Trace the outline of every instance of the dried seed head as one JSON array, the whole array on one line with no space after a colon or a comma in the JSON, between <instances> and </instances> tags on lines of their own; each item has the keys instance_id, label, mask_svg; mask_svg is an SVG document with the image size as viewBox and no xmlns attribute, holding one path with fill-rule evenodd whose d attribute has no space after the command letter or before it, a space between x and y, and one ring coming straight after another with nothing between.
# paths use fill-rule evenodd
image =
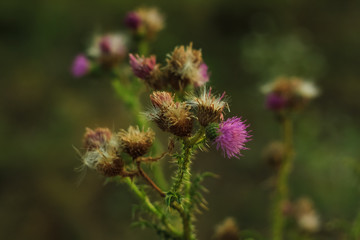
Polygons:
<instances>
[{"instance_id":1,"label":"dried seed head","mask_svg":"<svg viewBox=\"0 0 360 240\"><path fill-rule=\"evenodd\" d=\"M89 129L91 128L86 128L86 132L85 132L83 140L84 144L84 148L89 151L105 146L110 140L112 136L112 135L111 131L107 128L96 128L95 130Z\"/></svg>"},{"instance_id":2,"label":"dried seed head","mask_svg":"<svg viewBox=\"0 0 360 240\"><path fill-rule=\"evenodd\" d=\"M124 163L121 158L116 158L111 161L104 161L97 164L96 169L103 175L109 177L120 176L124 169Z\"/></svg>"},{"instance_id":3,"label":"dried seed head","mask_svg":"<svg viewBox=\"0 0 360 240\"><path fill-rule=\"evenodd\" d=\"M190 105L195 107L197 111L197 117L200 124L201 125L205 127L211 123L217 123L223 120L223 116L224 110L225 108L229 109L228 104L225 100L224 102L225 91L220 97L217 97L211 94L211 87L208 92L205 87L199 97L191 97L189 103L190 101Z\"/></svg>"},{"instance_id":4,"label":"dried seed head","mask_svg":"<svg viewBox=\"0 0 360 240\"><path fill-rule=\"evenodd\" d=\"M234 219L230 217L227 217L222 223L216 227L214 236L216 240L239 240L240 236L239 235L239 230L236 223Z\"/></svg>"},{"instance_id":5,"label":"dried seed head","mask_svg":"<svg viewBox=\"0 0 360 240\"><path fill-rule=\"evenodd\" d=\"M201 50L194 50L192 47L192 42L190 45L186 47L182 46L176 47L172 53L167 56L167 64L164 70L167 73L170 85L176 90L181 90L186 89L187 85L192 84L196 86L200 86L208 81L207 67L203 62Z\"/></svg>"},{"instance_id":6,"label":"dried seed head","mask_svg":"<svg viewBox=\"0 0 360 240\"><path fill-rule=\"evenodd\" d=\"M128 131L122 130L120 131L118 135L120 139L124 152L128 153L133 159L142 156L147 153L152 145L154 138L154 133L150 128L146 131L142 130L141 132L138 126L137 127L129 126Z\"/></svg>"}]
</instances>

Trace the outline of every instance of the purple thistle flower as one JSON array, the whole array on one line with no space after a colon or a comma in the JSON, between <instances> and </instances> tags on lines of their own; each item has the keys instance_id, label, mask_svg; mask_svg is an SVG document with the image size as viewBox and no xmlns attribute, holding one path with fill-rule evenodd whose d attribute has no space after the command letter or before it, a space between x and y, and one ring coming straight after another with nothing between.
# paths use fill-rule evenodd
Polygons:
<instances>
[{"instance_id":1,"label":"purple thistle flower","mask_svg":"<svg viewBox=\"0 0 360 240\"><path fill-rule=\"evenodd\" d=\"M91 63L90 62L86 57L85 55L81 54L80 54L75 57L75 58L72 65L72 75L77 78L81 77L85 75L89 72Z\"/></svg>"},{"instance_id":2,"label":"purple thistle flower","mask_svg":"<svg viewBox=\"0 0 360 240\"><path fill-rule=\"evenodd\" d=\"M126 26L133 30L137 30L141 24L141 19L139 15L135 12L129 12L126 16L124 22Z\"/></svg>"},{"instance_id":3,"label":"purple thistle flower","mask_svg":"<svg viewBox=\"0 0 360 240\"><path fill-rule=\"evenodd\" d=\"M130 62L134 75L142 79L144 79L148 78L156 66L156 57L154 56L150 56L149 58L141 57L140 56L136 54L135 57L133 54L129 54Z\"/></svg>"},{"instance_id":4,"label":"purple thistle flower","mask_svg":"<svg viewBox=\"0 0 360 240\"><path fill-rule=\"evenodd\" d=\"M269 93L266 98L266 107L271 110L279 110L285 107L286 103L286 99L280 95L276 93Z\"/></svg>"},{"instance_id":5,"label":"purple thistle flower","mask_svg":"<svg viewBox=\"0 0 360 240\"><path fill-rule=\"evenodd\" d=\"M202 86L203 85L209 81L209 78L208 67L205 63L201 63L198 70L199 72L199 79L195 82L195 86L198 87Z\"/></svg>"},{"instance_id":6,"label":"purple thistle flower","mask_svg":"<svg viewBox=\"0 0 360 240\"><path fill-rule=\"evenodd\" d=\"M217 149L221 148L224 153L224 158L226 154L228 158L234 157L239 158L240 154L240 150L248 149L244 146L246 142L251 141L249 131L245 130L250 126L240 119L242 118L233 117L224 121L219 124L218 135L213 142L217 144Z\"/></svg>"}]
</instances>

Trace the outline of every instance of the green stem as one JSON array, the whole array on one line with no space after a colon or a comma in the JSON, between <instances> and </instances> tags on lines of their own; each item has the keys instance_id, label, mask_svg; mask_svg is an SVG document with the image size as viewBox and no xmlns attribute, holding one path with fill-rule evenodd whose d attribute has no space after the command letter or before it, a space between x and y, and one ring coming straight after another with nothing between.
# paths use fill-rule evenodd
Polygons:
<instances>
[{"instance_id":1,"label":"green stem","mask_svg":"<svg viewBox=\"0 0 360 240\"><path fill-rule=\"evenodd\" d=\"M289 191L288 186L288 180L292 167L293 157L294 153L293 148L293 131L292 120L290 117L286 116L283 121L283 126L284 140L283 138L285 151L283 162L280 167L278 174L277 184L276 189L276 194L274 203L272 227L272 232L273 240L282 240L284 237L284 231L286 220L283 213L283 205L288 198Z\"/></svg>"},{"instance_id":2,"label":"green stem","mask_svg":"<svg viewBox=\"0 0 360 240\"><path fill-rule=\"evenodd\" d=\"M136 87L131 87L131 85L125 85L121 83L119 79L114 79L112 85L117 95L125 105L130 112L134 119L137 125L144 128L148 126L148 122L145 117L140 113L143 111L142 106L140 99L139 92L139 87L135 86ZM163 188L167 188L168 184L164 175L163 170L162 162L157 163L159 164L154 165L153 170L154 176L158 184ZM153 155L161 151L161 146L156 140L153 145L152 149Z\"/></svg>"},{"instance_id":3,"label":"green stem","mask_svg":"<svg viewBox=\"0 0 360 240\"><path fill-rule=\"evenodd\" d=\"M158 218L169 232L172 236L178 237L182 235L167 221L167 220L166 216L158 209L153 205L146 194L138 188L134 182L129 178L125 178L124 181L129 187L132 191L147 208L148 210Z\"/></svg>"}]
</instances>

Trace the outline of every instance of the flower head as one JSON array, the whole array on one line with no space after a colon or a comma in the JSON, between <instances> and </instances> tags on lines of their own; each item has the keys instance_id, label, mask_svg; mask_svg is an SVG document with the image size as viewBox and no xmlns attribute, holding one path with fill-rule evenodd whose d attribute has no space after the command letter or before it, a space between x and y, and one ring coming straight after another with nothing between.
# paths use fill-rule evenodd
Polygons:
<instances>
[{"instance_id":1,"label":"flower head","mask_svg":"<svg viewBox=\"0 0 360 240\"><path fill-rule=\"evenodd\" d=\"M142 22L142 21L138 13L132 11L127 14L124 21L126 26L133 30L137 30L140 26Z\"/></svg>"},{"instance_id":2,"label":"flower head","mask_svg":"<svg viewBox=\"0 0 360 240\"><path fill-rule=\"evenodd\" d=\"M157 123L158 127L164 131L170 132L175 135L181 137L189 136L191 133L193 125L193 116L190 110L191 106L184 102L175 102L173 96L168 92L164 92L156 91L151 94L150 97L153 107L154 107L151 111L147 113L147 117L151 120Z\"/></svg>"},{"instance_id":3,"label":"flower head","mask_svg":"<svg viewBox=\"0 0 360 240\"><path fill-rule=\"evenodd\" d=\"M109 129L105 128L98 128L94 130L87 128L84 137L84 144L86 151L82 158L84 165L92 169L96 170L102 174L109 177L119 175L123 171L124 165L122 160L117 156L117 152L119 147L119 143L116 136L113 135Z\"/></svg>"},{"instance_id":4,"label":"flower head","mask_svg":"<svg viewBox=\"0 0 360 240\"><path fill-rule=\"evenodd\" d=\"M73 76L78 78L83 76L89 73L91 65L90 61L89 61L85 55L81 54L80 54L75 57L75 58L72 65L72 74Z\"/></svg>"},{"instance_id":5,"label":"flower head","mask_svg":"<svg viewBox=\"0 0 360 240\"><path fill-rule=\"evenodd\" d=\"M138 126L136 127L130 126L127 131L124 130L120 131L118 135L120 139L121 145L122 145L125 152L135 159L136 158L142 156L147 153L152 145L154 138L154 133L150 128L146 131L142 130L140 130Z\"/></svg>"},{"instance_id":6,"label":"flower head","mask_svg":"<svg viewBox=\"0 0 360 240\"><path fill-rule=\"evenodd\" d=\"M278 111L285 109L289 110L302 108L307 102L318 95L318 90L312 82L303 80L303 79L296 77L279 77L274 81L263 86L262 91L267 95L266 100L266 104L267 108L271 110Z\"/></svg>"},{"instance_id":7,"label":"flower head","mask_svg":"<svg viewBox=\"0 0 360 240\"><path fill-rule=\"evenodd\" d=\"M135 57L133 54L129 54L130 62L130 64L135 75L136 76L144 80L150 77L152 72L156 66L156 58L154 55L149 57L150 58L145 58L144 56L140 57L140 56L136 54Z\"/></svg>"},{"instance_id":8,"label":"flower head","mask_svg":"<svg viewBox=\"0 0 360 240\"><path fill-rule=\"evenodd\" d=\"M224 157L226 154L228 158L234 157L238 158L241 150L248 149L244 146L246 142L250 141L250 137L249 132L247 129L249 125L245 124L245 121L242 121L241 118L236 117L232 117L222 122L218 125L217 131L217 135L214 140L216 144L217 149L221 148L224 153Z\"/></svg>"},{"instance_id":9,"label":"flower head","mask_svg":"<svg viewBox=\"0 0 360 240\"><path fill-rule=\"evenodd\" d=\"M208 124L216 122L220 122L220 120L223 120L223 116L224 110L229 108L228 103L224 100L225 92L220 96L214 96L211 92L211 86L208 92L205 87L204 87L200 95L201 96L191 97L190 102L189 100L190 104L196 108L197 112L197 116L198 120L201 125L206 127Z\"/></svg>"},{"instance_id":10,"label":"flower head","mask_svg":"<svg viewBox=\"0 0 360 240\"><path fill-rule=\"evenodd\" d=\"M86 128L86 131L84 135L84 148L87 150L92 150L100 148L104 146L111 140L112 136L112 135L111 131L107 128L96 128L95 130L89 129L91 128Z\"/></svg>"},{"instance_id":11,"label":"flower head","mask_svg":"<svg viewBox=\"0 0 360 240\"><path fill-rule=\"evenodd\" d=\"M230 217L227 217L222 223L217 226L216 226L214 238L216 239L214 240L238 240L239 238L239 229L234 218Z\"/></svg>"},{"instance_id":12,"label":"flower head","mask_svg":"<svg viewBox=\"0 0 360 240\"><path fill-rule=\"evenodd\" d=\"M91 45L88 51L88 55L98 60L102 66L107 67L111 67L121 61L125 58L127 53L126 38L124 35L117 33L110 33L108 34L95 36Z\"/></svg>"},{"instance_id":13,"label":"flower head","mask_svg":"<svg viewBox=\"0 0 360 240\"><path fill-rule=\"evenodd\" d=\"M202 55L201 50L196 50L192 48L192 42L190 45L186 47L182 46L176 47L172 53L167 56L167 64L164 69L168 76L170 85L176 90L182 90L191 83L195 86L201 86L210 79L207 72L207 65L203 63Z\"/></svg>"}]
</instances>

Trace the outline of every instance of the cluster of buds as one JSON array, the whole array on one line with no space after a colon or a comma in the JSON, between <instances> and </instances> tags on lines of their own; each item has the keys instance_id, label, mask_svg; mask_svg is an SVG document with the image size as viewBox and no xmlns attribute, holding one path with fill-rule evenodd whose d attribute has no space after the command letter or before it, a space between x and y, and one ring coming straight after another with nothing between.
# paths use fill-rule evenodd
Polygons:
<instances>
[{"instance_id":1,"label":"cluster of buds","mask_svg":"<svg viewBox=\"0 0 360 240\"><path fill-rule=\"evenodd\" d=\"M148 58L142 56L130 54L130 62L134 75L144 80L152 89L159 90L165 89L167 87L177 91L183 91L189 86L199 87L202 86L209 81L208 66L203 62L201 50L196 50L192 48L192 42L188 47L182 46L176 47L172 53L168 55L166 60L167 64L163 67L160 67L160 64L156 64L156 59L154 55Z\"/></svg>"},{"instance_id":2,"label":"cluster of buds","mask_svg":"<svg viewBox=\"0 0 360 240\"><path fill-rule=\"evenodd\" d=\"M224 94L219 97L211 95L211 89L207 92L205 88L199 96L190 96L188 102L176 102L173 95L169 92L159 91L153 92L150 97L153 107L151 111L147 113L147 117L158 125L158 127L164 131L169 132L179 137L187 137L191 136L195 119L206 132L206 138L211 142L216 145L217 149L222 149L224 153L228 158L241 156L240 151L247 149L244 144L249 141L251 136L247 128L250 126L240 118L234 117L224 120L223 113L228 106L227 102L223 100Z\"/></svg>"},{"instance_id":3,"label":"cluster of buds","mask_svg":"<svg viewBox=\"0 0 360 240\"><path fill-rule=\"evenodd\" d=\"M127 55L128 51L126 42L127 42L125 35L118 33L108 33L110 34L98 35L94 36L91 44L86 54L79 54L74 60L72 66L72 72L73 76L77 77L81 77L86 75L91 72L94 68L100 67L104 69L110 69L123 61Z\"/></svg>"},{"instance_id":4,"label":"cluster of buds","mask_svg":"<svg viewBox=\"0 0 360 240\"><path fill-rule=\"evenodd\" d=\"M312 82L303 80L303 79L296 77L279 77L272 82L267 84L262 87L262 91L266 96L266 105L268 109L279 112L285 110L295 110L303 108L307 103L308 101L312 99L318 95L318 90Z\"/></svg>"},{"instance_id":5,"label":"cluster of buds","mask_svg":"<svg viewBox=\"0 0 360 240\"><path fill-rule=\"evenodd\" d=\"M155 38L156 34L164 28L164 18L162 14L160 14L157 8L140 8L127 14L124 21L126 26L134 32L137 36L144 37L148 39L152 39Z\"/></svg>"},{"instance_id":6,"label":"cluster of buds","mask_svg":"<svg viewBox=\"0 0 360 240\"><path fill-rule=\"evenodd\" d=\"M129 155L133 160L133 162L150 162L159 160L160 158L143 157L149 152L154 140L154 132L150 129L145 131L141 130L137 127L130 126L128 130L120 130L117 134L113 134L108 128L98 128L94 130L87 128L84 137L84 144L85 152L82 157L84 165L92 169L94 169L103 175L109 177L119 176L126 177L132 177L137 176L140 172L133 170L127 170L128 167L133 168L133 166L127 166L123 160L122 157L124 153Z\"/></svg>"}]
</instances>

